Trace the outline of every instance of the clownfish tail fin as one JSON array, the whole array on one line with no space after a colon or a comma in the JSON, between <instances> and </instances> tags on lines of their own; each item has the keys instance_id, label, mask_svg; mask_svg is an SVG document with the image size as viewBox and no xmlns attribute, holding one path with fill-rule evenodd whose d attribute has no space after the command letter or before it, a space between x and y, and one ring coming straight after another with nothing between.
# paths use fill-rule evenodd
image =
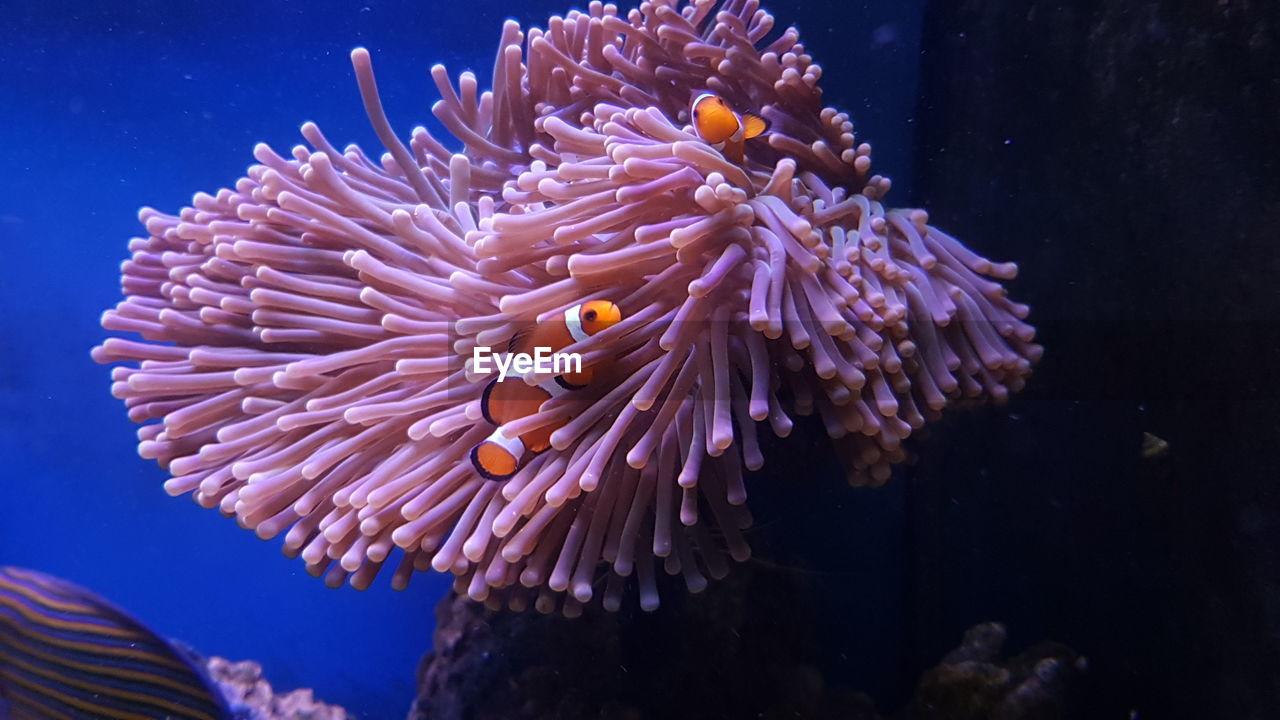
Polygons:
<instances>
[{"instance_id":1,"label":"clownfish tail fin","mask_svg":"<svg viewBox=\"0 0 1280 720\"><path fill-rule=\"evenodd\" d=\"M482 461L480 456L481 444L477 444L470 452L470 459L476 472L485 480L496 481L502 481L508 479L514 475L514 471L509 474L503 475L496 474L487 469Z\"/></svg>"},{"instance_id":2,"label":"clownfish tail fin","mask_svg":"<svg viewBox=\"0 0 1280 720\"><path fill-rule=\"evenodd\" d=\"M744 135L744 139L748 139L756 137L762 134L768 130L770 126L768 121L754 114L744 113L742 117Z\"/></svg>"},{"instance_id":3,"label":"clownfish tail fin","mask_svg":"<svg viewBox=\"0 0 1280 720\"><path fill-rule=\"evenodd\" d=\"M514 476L521 466L521 461L526 452L525 444L518 438L508 438L499 427L490 436L473 447L470 454L470 459L478 475L487 480L505 480Z\"/></svg>"},{"instance_id":4,"label":"clownfish tail fin","mask_svg":"<svg viewBox=\"0 0 1280 720\"><path fill-rule=\"evenodd\" d=\"M507 346L507 352L512 353L520 352L527 345L526 341L533 331L532 328L526 327L517 331L509 338Z\"/></svg>"}]
</instances>

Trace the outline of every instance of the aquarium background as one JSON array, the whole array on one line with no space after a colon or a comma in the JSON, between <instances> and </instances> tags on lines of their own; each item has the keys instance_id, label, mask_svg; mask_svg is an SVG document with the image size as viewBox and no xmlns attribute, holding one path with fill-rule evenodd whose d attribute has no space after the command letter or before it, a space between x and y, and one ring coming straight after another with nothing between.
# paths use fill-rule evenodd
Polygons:
<instances>
[{"instance_id":1,"label":"aquarium background","mask_svg":"<svg viewBox=\"0 0 1280 720\"><path fill-rule=\"evenodd\" d=\"M1030 3L912 2L772 2L779 24L794 23L823 68L825 101L851 112L859 135L874 144L877 169L895 179L890 205L924 205L937 224L988 256L1020 262L1014 296L1030 302L1047 354L1026 392L1004 408L952 413L921 447L922 458L879 491L850 490L832 463L797 462L769 472L813 477L812 495L751 486L767 536L759 549L814 588L826 677L871 694L883 711L901 706L918 677L978 621L1005 621L1013 651L1046 639L1066 643L1089 658L1079 717L1273 717L1280 708L1280 601L1277 406L1280 171L1266 148L1280 147L1280 70L1275 13L1238 3ZM353 45L371 49L385 106L399 134L432 121L432 63L487 76L503 18L537 26L574 2L471 2L265 3L8 2L0 15L0 245L7 254L0 281L0 562L40 569L91 588L205 654L260 661L275 688L314 687L319 697L366 718L401 718L415 693L414 666L430 645L434 607L449 585L443 576L419 573L408 591L329 589L267 543L186 499L165 496L162 471L134 453L134 429L87 350L103 338L97 316L118 300L117 272L143 204L169 212L240 177L260 140L286 152L303 121L314 120L336 142L381 149L364 117L347 57ZM1144 432L1168 442L1167 452L1143 456Z\"/></svg>"}]
</instances>

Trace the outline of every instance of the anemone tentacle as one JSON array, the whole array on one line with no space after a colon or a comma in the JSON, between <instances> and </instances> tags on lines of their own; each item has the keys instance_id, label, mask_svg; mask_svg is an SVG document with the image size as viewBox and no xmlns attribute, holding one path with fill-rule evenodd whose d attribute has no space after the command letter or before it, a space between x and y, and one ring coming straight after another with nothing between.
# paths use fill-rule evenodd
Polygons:
<instances>
[{"instance_id":1,"label":"anemone tentacle","mask_svg":"<svg viewBox=\"0 0 1280 720\"><path fill-rule=\"evenodd\" d=\"M1001 283L1017 274L1015 265L986 260L928 222L926 212L885 207L890 181L871 172L871 146L856 141L849 116L822 104L819 69L791 29L780 31L754 0L648 0L629 12L597 2L526 32L511 20L504 25L488 91L471 72L452 82L442 65L431 70L442 97L432 111L453 137L442 142L420 127L401 143L384 115L366 50L351 54L364 105L387 152L375 159L352 145L341 152L310 122L301 128L306 144L283 155L259 144L254 167L230 189L199 195L175 217L147 208L139 214L148 236L134 239L122 268L124 301L104 314L102 326L143 340L109 339L93 351L100 362L115 362L112 390L139 424L139 453L170 471L165 489L230 515L265 539L284 533L284 549L330 583L366 587L394 556L393 585L403 587L416 569L454 573L458 591L491 604L575 613L594 598L615 609L633 586L643 608L657 607L657 571L680 575L694 592L748 556L745 472L763 465L758 432L787 436L796 416L817 415L858 483L884 483L912 433L956 401L1005 398L1022 387L1040 353L1026 307L1009 299ZM607 368L584 390L558 395L513 430L553 426L551 446L502 484L482 479L467 460L470 449L491 432L479 409L486 380L467 365L474 347L501 347L520 330L591 298L610 298L626 312L622 323L565 348ZM689 127L688 102L702 91L716 93L735 106L759 108L771 131L748 144L745 165L730 162Z\"/></svg>"}]
</instances>

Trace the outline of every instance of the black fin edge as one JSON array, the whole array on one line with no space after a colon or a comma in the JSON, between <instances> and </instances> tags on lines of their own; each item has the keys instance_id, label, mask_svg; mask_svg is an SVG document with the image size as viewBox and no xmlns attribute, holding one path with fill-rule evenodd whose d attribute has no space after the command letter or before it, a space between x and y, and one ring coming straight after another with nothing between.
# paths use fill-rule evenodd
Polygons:
<instances>
[{"instance_id":1,"label":"black fin edge","mask_svg":"<svg viewBox=\"0 0 1280 720\"><path fill-rule=\"evenodd\" d=\"M583 389L587 387L587 385L576 385L567 381L562 375L554 376L554 382L562 388L567 390L574 391Z\"/></svg>"},{"instance_id":2,"label":"black fin edge","mask_svg":"<svg viewBox=\"0 0 1280 720\"><path fill-rule=\"evenodd\" d=\"M486 421L493 425L500 425L492 415L489 408L490 398L498 379L495 378L486 386L482 394L481 403L481 408L482 414Z\"/></svg>"}]
</instances>

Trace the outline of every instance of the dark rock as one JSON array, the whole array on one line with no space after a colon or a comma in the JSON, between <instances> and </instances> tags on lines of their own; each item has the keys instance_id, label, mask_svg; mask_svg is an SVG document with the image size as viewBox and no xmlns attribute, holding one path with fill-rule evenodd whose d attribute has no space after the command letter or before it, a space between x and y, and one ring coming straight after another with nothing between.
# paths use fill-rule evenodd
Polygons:
<instances>
[{"instance_id":1,"label":"dark rock","mask_svg":"<svg viewBox=\"0 0 1280 720\"><path fill-rule=\"evenodd\" d=\"M876 718L869 699L845 688L830 688L820 670L813 618L799 579L788 573L748 562L700 594L690 596L682 587L666 586L663 606L651 615L629 606L614 614L591 607L580 617L487 611L477 604L450 594L437 608L437 628L432 649L419 668L419 696L410 717L422 720L472 720L595 719L807 717Z\"/></svg>"},{"instance_id":2,"label":"dark rock","mask_svg":"<svg viewBox=\"0 0 1280 720\"><path fill-rule=\"evenodd\" d=\"M763 595L779 600L799 598L783 574L750 567L699 595L682 599L679 609L648 616L632 613L609 614L592 608L575 620L529 613L496 613L452 594L438 605L435 645L419 667L419 693L409 720L674 720L710 718L810 718L826 720L881 720L868 696L824 676L813 660L813 638L787 636L788 632L807 625L803 613L766 618L763 614L786 609L755 601ZM1045 643L1009 660L1003 659L1004 628L995 622L970 628L962 643L924 676L910 705L894 716L909 720L1053 720L1067 716L1069 694L1085 662L1066 646Z\"/></svg>"},{"instance_id":3,"label":"dark rock","mask_svg":"<svg viewBox=\"0 0 1280 720\"><path fill-rule=\"evenodd\" d=\"M1009 660L1003 660L1003 647L1006 635L1005 628L1000 623L983 623L967 630L961 645L947 654L939 665L925 673L913 698L903 713L904 720L1056 720L1068 716L1070 689L1087 666L1087 662L1068 647L1052 643L1041 644Z\"/></svg>"}]
</instances>

